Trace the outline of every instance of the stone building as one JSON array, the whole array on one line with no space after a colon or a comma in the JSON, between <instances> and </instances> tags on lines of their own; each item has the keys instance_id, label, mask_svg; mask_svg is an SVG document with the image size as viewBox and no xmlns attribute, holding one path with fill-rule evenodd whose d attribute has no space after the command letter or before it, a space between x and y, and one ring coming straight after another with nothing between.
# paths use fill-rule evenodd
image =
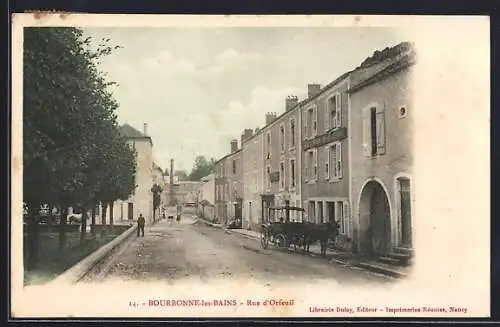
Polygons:
<instances>
[{"instance_id":1,"label":"stone building","mask_svg":"<svg viewBox=\"0 0 500 327\"><path fill-rule=\"evenodd\" d=\"M395 47L376 52L377 58L368 58L368 62L352 73L349 93L351 112L349 131L351 148L351 193L353 212L353 227L358 252L366 252L378 255L389 254L400 249L412 249L412 200L411 183L413 155L412 148L412 136L413 106L411 83L415 54L411 44L403 43Z\"/></svg>"},{"instance_id":2,"label":"stone building","mask_svg":"<svg viewBox=\"0 0 500 327\"><path fill-rule=\"evenodd\" d=\"M200 195L200 199L198 207L200 215L205 219L213 220L215 217L215 174L211 174L206 176L201 179L201 183L199 191Z\"/></svg>"},{"instance_id":3,"label":"stone building","mask_svg":"<svg viewBox=\"0 0 500 327\"><path fill-rule=\"evenodd\" d=\"M261 219L261 213L262 209L261 202L261 195L263 191L264 182L263 149L263 135L257 127L254 131L250 129L246 129L241 137L242 150L243 188L242 223L242 227L257 230Z\"/></svg>"},{"instance_id":4,"label":"stone building","mask_svg":"<svg viewBox=\"0 0 500 327\"><path fill-rule=\"evenodd\" d=\"M337 221L340 225L340 239L349 240L352 233L350 226L349 178L350 174L349 164L348 121L349 108L347 91L349 78L349 72L341 76L323 88L317 84L308 84L308 98L301 103L302 128L301 132L302 144L302 169L303 173L302 184L303 207L307 210L307 221L318 223ZM351 246L347 242L346 246Z\"/></svg>"},{"instance_id":5,"label":"stone building","mask_svg":"<svg viewBox=\"0 0 500 327\"><path fill-rule=\"evenodd\" d=\"M238 140L235 139L231 141L230 153L216 162L215 167L216 176L215 181L215 188L216 192L215 197L215 210L216 218L221 222L226 223L233 218L240 219L242 218L243 185L242 153L241 149L238 149Z\"/></svg>"},{"instance_id":6,"label":"stone building","mask_svg":"<svg viewBox=\"0 0 500 327\"><path fill-rule=\"evenodd\" d=\"M151 138L147 133L147 125L145 122L143 132L141 132L128 124L122 125L120 129L126 139L128 144L135 149L137 153L136 188L130 198L124 201L119 200L115 201L113 211L114 215L117 219L130 220L135 220L141 214L145 217L147 225L153 222L153 198L151 190L153 183L153 176L157 176L153 172L153 143ZM107 216L109 217L109 208Z\"/></svg>"}]
</instances>

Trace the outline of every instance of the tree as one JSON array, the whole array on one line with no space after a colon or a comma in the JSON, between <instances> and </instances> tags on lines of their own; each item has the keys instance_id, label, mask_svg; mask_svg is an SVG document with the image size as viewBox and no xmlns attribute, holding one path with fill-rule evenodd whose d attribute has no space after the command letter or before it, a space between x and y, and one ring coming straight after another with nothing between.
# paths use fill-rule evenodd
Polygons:
<instances>
[{"instance_id":1,"label":"tree","mask_svg":"<svg viewBox=\"0 0 500 327\"><path fill-rule=\"evenodd\" d=\"M109 162L105 156L103 161L96 159L116 129L117 124L115 112L117 104L108 88L111 84L97 68L98 59L118 48L109 46L106 39L95 49L90 48L91 38L83 38L83 32L76 28L24 28L23 77L24 96L23 103L23 197L29 208L32 216L36 216L40 205L44 203L62 207L61 224L66 224L68 206L81 206L84 213L88 205L95 205L96 195L103 177L109 168ZM65 240L65 230L60 228L60 244L62 250ZM30 242L36 242L36 235L28 235ZM31 219L37 225L37 219Z\"/></svg>"},{"instance_id":2,"label":"tree","mask_svg":"<svg viewBox=\"0 0 500 327\"><path fill-rule=\"evenodd\" d=\"M179 177L180 182L181 181L186 180L188 180L188 175L186 171L184 170L179 170L175 171L174 175L178 177Z\"/></svg>"},{"instance_id":3,"label":"tree","mask_svg":"<svg viewBox=\"0 0 500 327\"><path fill-rule=\"evenodd\" d=\"M205 156L197 156L194 163L193 168L189 176L189 180L194 181L198 181L202 178L214 172L215 170L215 164L216 160L212 157L209 161Z\"/></svg>"},{"instance_id":4,"label":"tree","mask_svg":"<svg viewBox=\"0 0 500 327\"><path fill-rule=\"evenodd\" d=\"M156 211L160 205L161 203L161 194L163 191L163 190L161 186L155 183L152 187L151 190L151 191L153 194L153 221L157 220L156 219Z\"/></svg>"}]
</instances>

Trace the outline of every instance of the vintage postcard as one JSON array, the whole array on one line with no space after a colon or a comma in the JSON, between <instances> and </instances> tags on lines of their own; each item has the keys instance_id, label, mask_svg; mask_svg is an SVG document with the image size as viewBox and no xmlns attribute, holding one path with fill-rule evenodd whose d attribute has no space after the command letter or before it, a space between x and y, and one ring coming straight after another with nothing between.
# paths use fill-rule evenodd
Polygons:
<instances>
[{"instance_id":1,"label":"vintage postcard","mask_svg":"<svg viewBox=\"0 0 500 327\"><path fill-rule=\"evenodd\" d=\"M404 16L210 16L53 14L13 14L12 55L12 118L11 313L13 317L252 317L315 318L486 317L490 316L489 136L490 62L489 21L488 17Z\"/></svg>"}]
</instances>

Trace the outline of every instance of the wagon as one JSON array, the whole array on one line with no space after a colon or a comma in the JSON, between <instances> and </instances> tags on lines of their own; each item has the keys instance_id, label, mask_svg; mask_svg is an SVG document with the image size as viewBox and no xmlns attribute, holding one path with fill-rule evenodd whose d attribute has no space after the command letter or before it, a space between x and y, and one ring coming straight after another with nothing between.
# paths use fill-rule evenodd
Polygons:
<instances>
[{"instance_id":1,"label":"wagon","mask_svg":"<svg viewBox=\"0 0 500 327\"><path fill-rule=\"evenodd\" d=\"M268 208L269 212L268 221L263 221L260 233L261 247L267 249L270 243L279 248L287 248L292 244L299 246L305 235L305 227L303 223L305 210L299 207L291 207L287 206L285 207L272 207ZM299 212L300 218L300 222L290 222L290 212L292 211Z\"/></svg>"}]
</instances>

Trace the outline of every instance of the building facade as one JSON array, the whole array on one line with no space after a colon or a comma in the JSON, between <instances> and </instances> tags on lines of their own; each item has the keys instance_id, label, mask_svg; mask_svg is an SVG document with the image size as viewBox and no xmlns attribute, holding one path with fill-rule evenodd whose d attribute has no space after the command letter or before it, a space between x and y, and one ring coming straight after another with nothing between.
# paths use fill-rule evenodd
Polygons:
<instances>
[{"instance_id":1,"label":"building facade","mask_svg":"<svg viewBox=\"0 0 500 327\"><path fill-rule=\"evenodd\" d=\"M137 154L136 183L136 188L130 198L124 201L119 200L114 202L113 215L119 219L124 220L136 220L141 213L145 217L147 225L153 222L153 196L151 191L156 173L153 172L153 145L151 137L147 135L147 124L144 124L143 133L128 124L121 125L121 133L127 139L127 144L136 150ZM109 207L107 216L109 217Z\"/></svg>"},{"instance_id":2,"label":"building facade","mask_svg":"<svg viewBox=\"0 0 500 327\"><path fill-rule=\"evenodd\" d=\"M385 52L379 62L358 70L352 74L349 94L351 110L351 118L350 122L352 180L351 187L354 215L353 226L356 237L356 247L358 251L381 255L389 254L397 248L412 249L412 201L411 182L413 157L412 138L413 104L411 88L411 81L415 55L411 45L404 43Z\"/></svg>"},{"instance_id":3,"label":"building facade","mask_svg":"<svg viewBox=\"0 0 500 327\"><path fill-rule=\"evenodd\" d=\"M215 181L216 195L216 216L219 221L225 223L232 219L242 219L243 188L242 159L242 153L241 149L238 149L238 140L235 139L231 141L231 152L227 155L215 163L216 177Z\"/></svg>"},{"instance_id":4,"label":"building facade","mask_svg":"<svg viewBox=\"0 0 500 327\"><path fill-rule=\"evenodd\" d=\"M201 179L201 184L199 190L200 195L199 208L199 214L205 219L213 220L215 217L215 174L211 174L206 176Z\"/></svg>"},{"instance_id":5,"label":"building facade","mask_svg":"<svg viewBox=\"0 0 500 327\"><path fill-rule=\"evenodd\" d=\"M242 148L243 190L242 227L248 229L257 230L261 221L262 203L261 198L264 188L264 179L263 150L264 138L258 127L254 131L246 129L242 136Z\"/></svg>"},{"instance_id":6,"label":"building facade","mask_svg":"<svg viewBox=\"0 0 500 327\"><path fill-rule=\"evenodd\" d=\"M343 75L322 89L318 84L308 84L308 99L302 103L301 109L302 127L302 169L303 173L302 184L303 206L306 210L308 222L321 223L335 221L340 224L340 236L337 240L342 240L343 246L350 247L349 241L352 233L350 226L349 169L348 114L349 110L348 97L349 73Z\"/></svg>"}]
</instances>

